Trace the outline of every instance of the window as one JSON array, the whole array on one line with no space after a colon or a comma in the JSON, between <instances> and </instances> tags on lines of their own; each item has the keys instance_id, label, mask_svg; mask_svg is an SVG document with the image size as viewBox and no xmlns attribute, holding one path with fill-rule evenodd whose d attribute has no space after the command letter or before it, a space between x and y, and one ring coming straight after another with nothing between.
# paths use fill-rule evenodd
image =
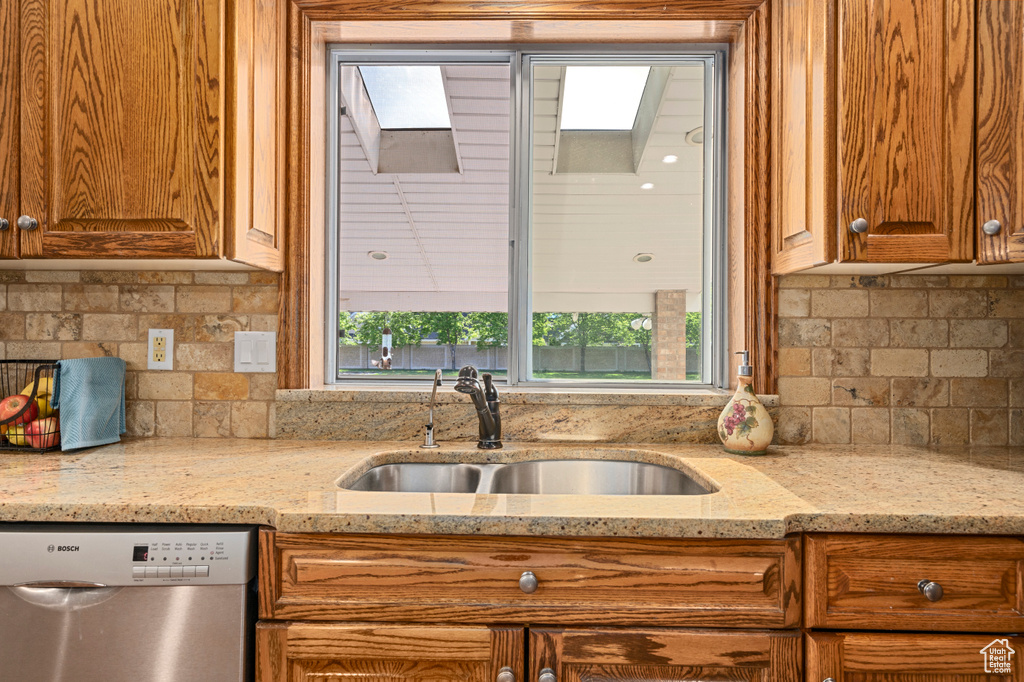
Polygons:
<instances>
[{"instance_id":1,"label":"window","mask_svg":"<svg viewBox=\"0 0 1024 682\"><path fill-rule=\"evenodd\" d=\"M332 52L331 91L328 174L328 303L338 328L328 329L329 378L338 381L369 378L408 379L472 364L511 384L678 386L722 385L725 358L713 349L724 346L724 255L720 134L723 117L722 50L693 53L603 53L420 50L348 51L339 47Z\"/></svg>"}]
</instances>

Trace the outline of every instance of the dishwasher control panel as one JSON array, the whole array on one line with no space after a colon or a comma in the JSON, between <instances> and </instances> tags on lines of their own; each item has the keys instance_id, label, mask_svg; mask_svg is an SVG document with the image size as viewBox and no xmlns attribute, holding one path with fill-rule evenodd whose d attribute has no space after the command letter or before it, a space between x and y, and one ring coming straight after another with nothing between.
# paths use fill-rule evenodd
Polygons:
<instances>
[{"instance_id":1,"label":"dishwasher control panel","mask_svg":"<svg viewBox=\"0 0 1024 682\"><path fill-rule=\"evenodd\" d=\"M205 585L246 584L254 575L255 530L197 526L156 526L150 525L86 526L34 524L0 532L0 585L59 586L63 583L104 586L157 585Z\"/></svg>"}]
</instances>

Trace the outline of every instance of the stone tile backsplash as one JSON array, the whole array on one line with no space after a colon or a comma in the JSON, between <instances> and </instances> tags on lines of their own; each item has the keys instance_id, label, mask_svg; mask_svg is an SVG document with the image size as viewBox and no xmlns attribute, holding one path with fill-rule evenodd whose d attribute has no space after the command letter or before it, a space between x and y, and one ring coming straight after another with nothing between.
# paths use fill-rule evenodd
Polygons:
<instances>
[{"instance_id":1,"label":"stone tile backsplash","mask_svg":"<svg viewBox=\"0 0 1024 682\"><path fill-rule=\"evenodd\" d=\"M277 331L278 274L255 272L0 271L0 358L20 359L116 356L126 360L127 434L152 436L267 437L277 381L276 374L237 374L233 372L233 336L235 331ZM173 328L175 334L173 371L146 371L146 355L149 328Z\"/></svg>"},{"instance_id":2,"label":"stone tile backsplash","mask_svg":"<svg viewBox=\"0 0 1024 682\"><path fill-rule=\"evenodd\" d=\"M779 282L779 439L785 443L885 443L923 445L1024 445L1024 276L947 276L925 275L864 276L828 276L808 274L782 277Z\"/></svg>"}]
</instances>

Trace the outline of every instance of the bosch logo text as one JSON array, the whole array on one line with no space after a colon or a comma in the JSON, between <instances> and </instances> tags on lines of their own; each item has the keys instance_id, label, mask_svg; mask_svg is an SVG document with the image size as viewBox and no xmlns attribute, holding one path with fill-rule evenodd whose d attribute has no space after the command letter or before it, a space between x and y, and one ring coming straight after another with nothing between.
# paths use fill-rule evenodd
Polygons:
<instances>
[{"instance_id":1,"label":"bosch logo text","mask_svg":"<svg viewBox=\"0 0 1024 682\"><path fill-rule=\"evenodd\" d=\"M57 546L57 552L79 552L79 546L59 545L61 546Z\"/></svg>"}]
</instances>

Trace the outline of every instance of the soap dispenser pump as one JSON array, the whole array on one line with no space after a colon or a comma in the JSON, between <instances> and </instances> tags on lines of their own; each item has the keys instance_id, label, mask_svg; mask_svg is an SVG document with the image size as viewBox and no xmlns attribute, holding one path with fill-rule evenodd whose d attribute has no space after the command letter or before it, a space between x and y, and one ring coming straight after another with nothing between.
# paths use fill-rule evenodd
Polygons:
<instances>
[{"instance_id":1,"label":"soap dispenser pump","mask_svg":"<svg viewBox=\"0 0 1024 682\"><path fill-rule=\"evenodd\" d=\"M735 353L742 356L742 363L739 367L737 391L722 412L718 420L718 432L726 451L732 454L749 455L764 455L774 436L774 425L765 408L754 393L752 386L752 368L749 363L749 351L744 350Z\"/></svg>"}]
</instances>

